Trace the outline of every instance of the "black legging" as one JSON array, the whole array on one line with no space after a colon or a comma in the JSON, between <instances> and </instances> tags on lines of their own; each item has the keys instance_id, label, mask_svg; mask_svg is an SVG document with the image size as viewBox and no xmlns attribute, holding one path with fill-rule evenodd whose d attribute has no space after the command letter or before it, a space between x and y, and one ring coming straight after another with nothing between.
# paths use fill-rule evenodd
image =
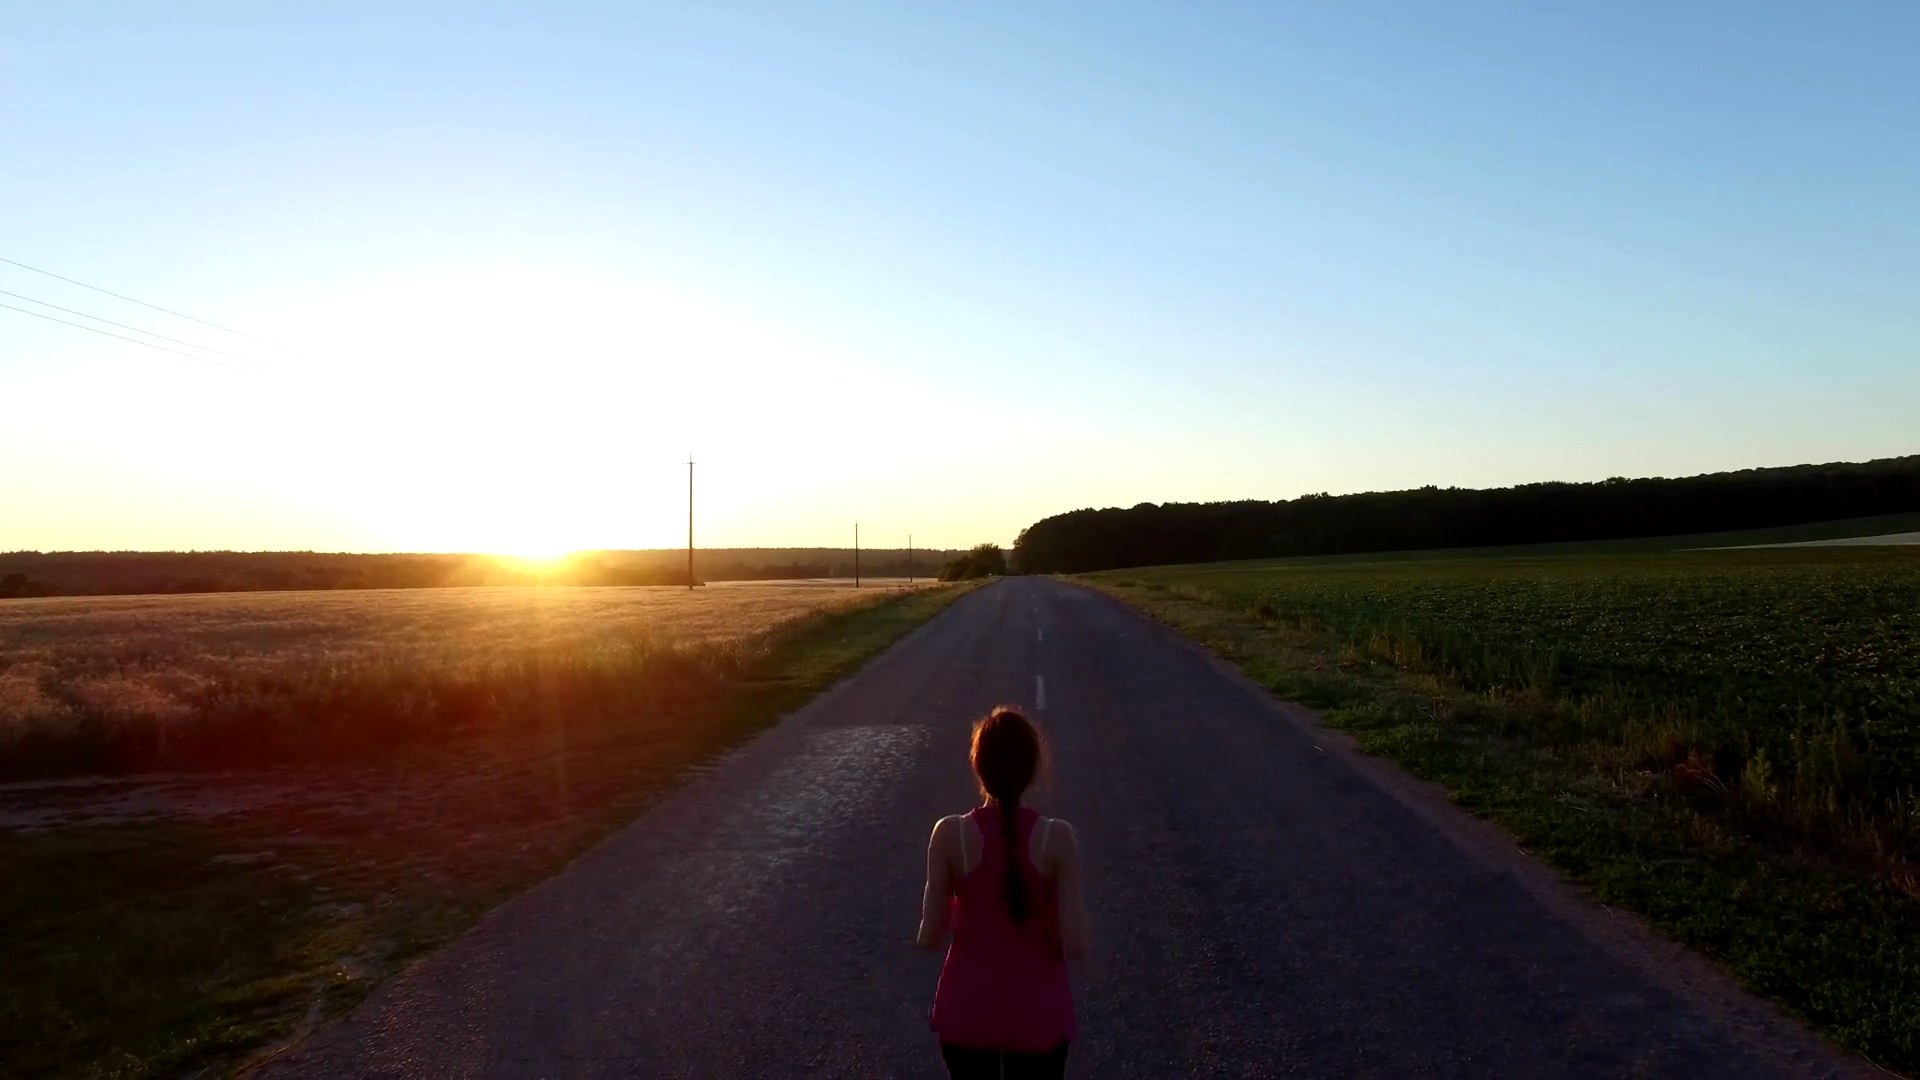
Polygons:
<instances>
[{"instance_id":1,"label":"black legging","mask_svg":"<svg viewBox=\"0 0 1920 1080\"><path fill-rule=\"evenodd\" d=\"M1064 1077L1069 1044L1063 1041L1055 1050L1039 1054L1006 1052L959 1047L941 1043L941 1052L952 1080L1059 1080Z\"/></svg>"}]
</instances>

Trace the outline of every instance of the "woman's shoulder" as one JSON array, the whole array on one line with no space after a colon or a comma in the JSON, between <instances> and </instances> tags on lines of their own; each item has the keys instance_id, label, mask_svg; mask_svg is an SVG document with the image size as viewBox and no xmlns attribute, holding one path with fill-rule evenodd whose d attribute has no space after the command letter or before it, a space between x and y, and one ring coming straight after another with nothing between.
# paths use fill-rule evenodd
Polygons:
<instances>
[{"instance_id":1,"label":"woman's shoulder","mask_svg":"<svg viewBox=\"0 0 1920 1080\"><path fill-rule=\"evenodd\" d=\"M965 841L964 835L967 831L976 830L971 814L966 813L946 815L937 820L932 830L931 843L945 847L952 846L957 850Z\"/></svg>"},{"instance_id":2,"label":"woman's shoulder","mask_svg":"<svg viewBox=\"0 0 1920 1080\"><path fill-rule=\"evenodd\" d=\"M1079 842L1073 826L1065 819L1040 816L1031 834L1030 855L1037 869L1051 876L1068 863L1077 863L1079 855Z\"/></svg>"}]
</instances>

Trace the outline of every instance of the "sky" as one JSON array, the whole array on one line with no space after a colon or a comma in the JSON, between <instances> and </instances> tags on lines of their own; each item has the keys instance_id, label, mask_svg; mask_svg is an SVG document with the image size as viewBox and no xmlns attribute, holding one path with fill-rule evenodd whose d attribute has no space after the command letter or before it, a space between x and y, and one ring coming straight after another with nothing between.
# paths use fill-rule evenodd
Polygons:
<instances>
[{"instance_id":1,"label":"sky","mask_svg":"<svg viewBox=\"0 0 1920 1080\"><path fill-rule=\"evenodd\" d=\"M267 549L551 552L683 544L687 458L696 458L698 539L713 546L846 545L858 520L866 546L1006 544L1035 519L1081 507L1701 472L1920 453L1920 5L1778 3L751 3L544 5L0 3L0 259L0 322L0 549ZM41 317L46 315L194 354L176 356ZM168 314L27 269L45 270L192 318Z\"/></svg>"}]
</instances>

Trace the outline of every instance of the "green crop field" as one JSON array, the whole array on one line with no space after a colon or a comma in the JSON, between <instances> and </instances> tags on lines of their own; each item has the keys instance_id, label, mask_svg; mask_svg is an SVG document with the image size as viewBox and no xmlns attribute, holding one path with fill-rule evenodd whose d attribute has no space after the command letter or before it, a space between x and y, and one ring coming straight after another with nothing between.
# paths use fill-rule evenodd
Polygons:
<instances>
[{"instance_id":1,"label":"green crop field","mask_svg":"<svg viewBox=\"0 0 1920 1080\"><path fill-rule=\"evenodd\" d=\"M1318 707L1367 748L1444 784L1458 802L1498 821L1607 901L1633 907L1855 1048L1896 1067L1920 1067L1920 620L1920 550L1908 547L1592 553L1410 558L1180 567L1108 572L1088 580L1205 641L1284 697Z\"/></svg>"}]
</instances>

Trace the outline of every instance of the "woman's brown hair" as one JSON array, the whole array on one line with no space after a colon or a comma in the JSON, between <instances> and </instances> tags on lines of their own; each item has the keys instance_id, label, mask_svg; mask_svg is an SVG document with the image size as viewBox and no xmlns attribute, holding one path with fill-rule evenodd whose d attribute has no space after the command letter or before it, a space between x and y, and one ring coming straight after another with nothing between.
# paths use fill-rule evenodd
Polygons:
<instances>
[{"instance_id":1,"label":"woman's brown hair","mask_svg":"<svg viewBox=\"0 0 1920 1080\"><path fill-rule=\"evenodd\" d=\"M1040 770L1044 756L1044 745L1037 727L1013 707L998 706L973 726L970 759L981 793L998 803L1006 853L1003 893L1011 921L1018 925L1029 915L1025 886L1016 849L1019 801Z\"/></svg>"}]
</instances>

